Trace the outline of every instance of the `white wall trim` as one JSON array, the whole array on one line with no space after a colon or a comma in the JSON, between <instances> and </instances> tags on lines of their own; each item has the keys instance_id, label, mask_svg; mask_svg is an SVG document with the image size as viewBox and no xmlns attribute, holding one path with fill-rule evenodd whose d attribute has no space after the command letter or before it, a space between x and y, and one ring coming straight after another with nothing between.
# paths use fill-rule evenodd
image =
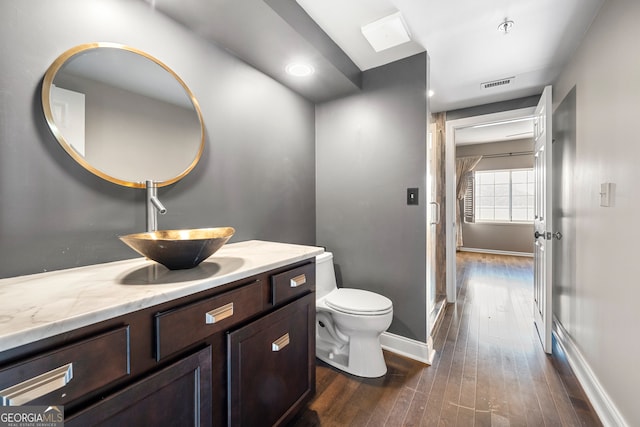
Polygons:
<instances>
[{"instance_id":1,"label":"white wall trim","mask_svg":"<svg viewBox=\"0 0 640 427\"><path fill-rule=\"evenodd\" d=\"M533 253L521 252L509 251L497 250L477 248L472 248L462 247L459 251L467 252L482 253L502 255L518 256L525 257L533 257L534 255Z\"/></svg>"},{"instance_id":2,"label":"white wall trim","mask_svg":"<svg viewBox=\"0 0 640 427\"><path fill-rule=\"evenodd\" d=\"M445 224L447 224L446 235L445 239L446 243L446 279L447 301L451 303L456 302L456 263L455 259L456 249L455 226L456 226L455 209L456 198L454 194L455 192L455 155L456 151L455 142L455 130L467 127L474 126L479 124L496 123L513 119L532 116L535 112L535 107L528 107L519 109L500 112L446 121L445 140L445 166L446 200L446 217Z\"/></svg>"},{"instance_id":3,"label":"white wall trim","mask_svg":"<svg viewBox=\"0 0 640 427\"><path fill-rule=\"evenodd\" d=\"M381 345L383 349L420 362L430 365L432 364L435 353L433 349L433 344L432 337L429 337L427 343L425 343L387 332L384 332L380 338Z\"/></svg>"},{"instance_id":4,"label":"white wall trim","mask_svg":"<svg viewBox=\"0 0 640 427\"><path fill-rule=\"evenodd\" d=\"M554 333L558 343L566 355L569 364L580 384L584 390L590 402L593 406L601 421L605 427L626 427L631 426L624 419L612 400L601 385L596 376L583 356L575 343L559 321L554 316Z\"/></svg>"}]
</instances>

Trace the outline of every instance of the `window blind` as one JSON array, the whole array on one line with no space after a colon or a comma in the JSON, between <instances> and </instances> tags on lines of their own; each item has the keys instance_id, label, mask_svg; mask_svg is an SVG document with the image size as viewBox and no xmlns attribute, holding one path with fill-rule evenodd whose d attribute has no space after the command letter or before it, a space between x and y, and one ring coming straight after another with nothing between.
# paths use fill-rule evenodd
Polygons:
<instances>
[{"instance_id":1,"label":"window blind","mask_svg":"<svg viewBox=\"0 0 640 427\"><path fill-rule=\"evenodd\" d=\"M466 179L466 193L464 199L464 211L463 213L465 223L474 223L475 221L474 191L474 183L475 173L471 171L468 175Z\"/></svg>"}]
</instances>

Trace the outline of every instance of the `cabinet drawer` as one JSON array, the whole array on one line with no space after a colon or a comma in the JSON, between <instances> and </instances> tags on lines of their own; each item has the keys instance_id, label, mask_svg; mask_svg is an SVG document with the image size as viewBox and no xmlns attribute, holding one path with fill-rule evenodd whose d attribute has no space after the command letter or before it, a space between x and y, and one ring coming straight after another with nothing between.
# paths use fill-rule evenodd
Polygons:
<instances>
[{"instance_id":1,"label":"cabinet drawer","mask_svg":"<svg viewBox=\"0 0 640 427\"><path fill-rule=\"evenodd\" d=\"M311 291L315 289L315 263L310 263L303 266L299 267L271 276L271 301L273 305L276 305L298 295Z\"/></svg>"},{"instance_id":2,"label":"cabinet drawer","mask_svg":"<svg viewBox=\"0 0 640 427\"><path fill-rule=\"evenodd\" d=\"M229 426L269 426L285 424L315 391L315 293L311 293L235 331L229 333L227 350L229 371L228 386L228 422Z\"/></svg>"},{"instance_id":3,"label":"cabinet drawer","mask_svg":"<svg viewBox=\"0 0 640 427\"><path fill-rule=\"evenodd\" d=\"M155 314L155 354L158 361L165 357L183 349L221 330L225 330L243 320L262 311L262 300L263 294L261 281L255 281L238 289L231 291L182 307Z\"/></svg>"},{"instance_id":4,"label":"cabinet drawer","mask_svg":"<svg viewBox=\"0 0 640 427\"><path fill-rule=\"evenodd\" d=\"M38 357L12 365L0 371L0 406L35 405L63 405L129 374L130 370L129 349L129 327L127 326L61 348Z\"/></svg>"}]
</instances>

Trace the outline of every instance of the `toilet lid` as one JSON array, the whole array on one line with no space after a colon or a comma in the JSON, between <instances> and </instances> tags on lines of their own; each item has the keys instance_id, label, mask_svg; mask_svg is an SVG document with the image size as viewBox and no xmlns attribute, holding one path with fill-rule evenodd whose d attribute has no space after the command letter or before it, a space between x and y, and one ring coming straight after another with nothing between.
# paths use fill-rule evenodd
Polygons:
<instances>
[{"instance_id":1,"label":"toilet lid","mask_svg":"<svg viewBox=\"0 0 640 427\"><path fill-rule=\"evenodd\" d=\"M392 301L384 296L364 290L347 288L341 288L332 292L326 296L325 301L326 305L336 310L346 313L368 315L384 314L392 310Z\"/></svg>"}]
</instances>

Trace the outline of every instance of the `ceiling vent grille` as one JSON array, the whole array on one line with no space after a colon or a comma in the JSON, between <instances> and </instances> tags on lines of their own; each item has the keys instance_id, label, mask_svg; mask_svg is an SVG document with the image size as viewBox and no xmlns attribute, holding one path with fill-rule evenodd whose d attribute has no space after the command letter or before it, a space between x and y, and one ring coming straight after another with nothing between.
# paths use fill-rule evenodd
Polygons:
<instances>
[{"instance_id":1,"label":"ceiling vent grille","mask_svg":"<svg viewBox=\"0 0 640 427\"><path fill-rule=\"evenodd\" d=\"M511 84L515 77L506 77L508 78L504 78L492 81L481 83L481 88L484 89L488 89L492 88Z\"/></svg>"}]
</instances>

